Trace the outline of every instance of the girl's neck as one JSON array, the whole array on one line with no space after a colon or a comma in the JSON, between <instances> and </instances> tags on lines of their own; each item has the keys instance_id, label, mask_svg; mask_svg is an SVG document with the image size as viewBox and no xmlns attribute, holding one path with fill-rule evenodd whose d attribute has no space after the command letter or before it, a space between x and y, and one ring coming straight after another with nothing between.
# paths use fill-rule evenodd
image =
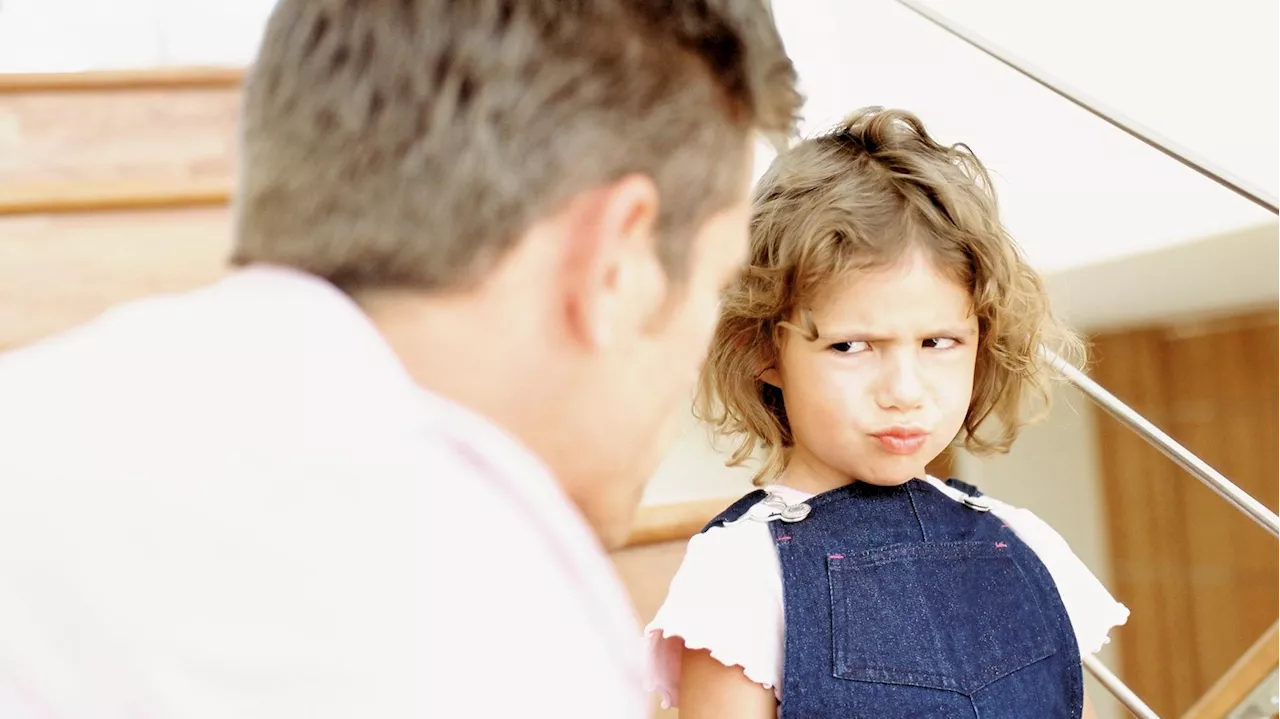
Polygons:
<instances>
[{"instance_id":1,"label":"girl's neck","mask_svg":"<svg viewBox=\"0 0 1280 719\"><path fill-rule=\"evenodd\" d=\"M821 461L801 445L795 445L785 470L777 479L775 483L810 494L816 495L861 481L858 478L840 471ZM927 476L922 469L917 477L923 478Z\"/></svg>"},{"instance_id":2,"label":"girl's neck","mask_svg":"<svg viewBox=\"0 0 1280 719\"><path fill-rule=\"evenodd\" d=\"M794 489L815 495L853 483L856 479L833 468L818 460L800 446L795 446L785 471L779 478L779 483Z\"/></svg>"}]
</instances>

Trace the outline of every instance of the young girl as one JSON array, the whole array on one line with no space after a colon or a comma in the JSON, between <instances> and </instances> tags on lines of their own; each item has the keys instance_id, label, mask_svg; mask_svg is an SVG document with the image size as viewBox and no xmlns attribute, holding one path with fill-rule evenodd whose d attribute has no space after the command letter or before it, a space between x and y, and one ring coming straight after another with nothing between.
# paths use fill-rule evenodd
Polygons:
<instances>
[{"instance_id":1,"label":"young girl","mask_svg":"<svg viewBox=\"0 0 1280 719\"><path fill-rule=\"evenodd\" d=\"M952 717L1034 719L1079 718L1084 709L1080 652L1096 652L1127 615L1054 531L1029 512L989 499L967 484L928 477L924 467L959 437L974 453L1006 452L1023 424L1030 399L1048 402L1047 371L1036 359L1042 343L1071 359L1080 356L1081 341L1051 316L1043 284L1001 226L989 175L967 146L940 146L911 113L873 108L855 113L830 133L806 141L780 155L761 181L755 197L750 268L727 294L698 400L699 412L721 432L741 437L732 465L762 451L764 462L756 482L765 486L734 504L692 540L663 606L648 629L657 674L655 687L684 719L707 717L809 719Z\"/></svg>"}]
</instances>

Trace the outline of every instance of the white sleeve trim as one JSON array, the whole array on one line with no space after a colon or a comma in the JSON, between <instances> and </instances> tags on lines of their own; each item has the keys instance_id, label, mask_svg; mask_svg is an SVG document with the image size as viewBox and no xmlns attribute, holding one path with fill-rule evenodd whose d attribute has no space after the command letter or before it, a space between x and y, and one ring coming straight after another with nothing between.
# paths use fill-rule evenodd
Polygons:
<instances>
[{"instance_id":1,"label":"white sleeve trim","mask_svg":"<svg viewBox=\"0 0 1280 719\"><path fill-rule=\"evenodd\" d=\"M1116 601L1104 585L1074 553L1064 539L1046 523L1029 510L1002 506L993 502L993 512L1000 516L1037 554L1048 570L1055 583L1072 623L1081 654L1096 654L1109 642L1111 629L1126 623L1130 613L1128 608Z\"/></svg>"},{"instance_id":2,"label":"white sleeve trim","mask_svg":"<svg viewBox=\"0 0 1280 719\"><path fill-rule=\"evenodd\" d=\"M725 666L740 668L748 679L774 692L775 697L779 697L779 689L775 684L776 680L761 673L759 668L752 662L742 663L724 655L723 651L687 640L679 633L670 633L665 629L655 627L649 633L650 648L655 660L675 669L674 676L658 677L659 668L655 667L655 675L646 688L649 692L656 692L661 699L662 708L667 709L678 708L679 673L683 649L700 650L708 650L711 656ZM674 659L666 655L674 655Z\"/></svg>"},{"instance_id":3,"label":"white sleeve trim","mask_svg":"<svg viewBox=\"0 0 1280 719\"><path fill-rule=\"evenodd\" d=\"M673 579L668 596L645 631L651 658L651 676L648 689L659 694L664 708L677 707L682 655L683 649L708 650L711 656L726 666L739 667L748 679L773 691L776 697L780 692L784 630L781 572L768 525L751 522L713 529L690 539L684 560Z\"/></svg>"}]
</instances>

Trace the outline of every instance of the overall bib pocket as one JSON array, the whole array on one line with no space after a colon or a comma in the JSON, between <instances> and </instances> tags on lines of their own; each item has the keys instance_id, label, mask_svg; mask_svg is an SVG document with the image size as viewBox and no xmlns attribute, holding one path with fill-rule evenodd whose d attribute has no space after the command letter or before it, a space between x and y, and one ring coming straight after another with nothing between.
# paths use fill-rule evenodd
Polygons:
<instances>
[{"instance_id":1,"label":"overall bib pocket","mask_svg":"<svg viewBox=\"0 0 1280 719\"><path fill-rule=\"evenodd\" d=\"M1036 596L1005 542L987 541L901 543L847 556L832 554L828 559L833 628L833 674L841 679L923 687L970 694L999 679L1053 654L1056 650Z\"/></svg>"}]
</instances>

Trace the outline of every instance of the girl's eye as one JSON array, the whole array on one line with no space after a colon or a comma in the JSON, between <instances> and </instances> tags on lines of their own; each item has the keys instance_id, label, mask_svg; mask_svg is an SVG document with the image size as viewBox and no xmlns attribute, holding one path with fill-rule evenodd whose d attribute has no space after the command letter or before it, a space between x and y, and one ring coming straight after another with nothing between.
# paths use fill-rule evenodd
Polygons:
<instances>
[{"instance_id":1,"label":"girl's eye","mask_svg":"<svg viewBox=\"0 0 1280 719\"><path fill-rule=\"evenodd\" d=\"M952 338L931 338L924 341L924 346L928 349L937 349L941 350L950 349L958 345L958 341Z\"/></svg>"},{"instance_id":2,"label":"girl's eye","mask_svg":"<svg viewBox=\"0 0 1280 719\"><path fill-rule=\"evenodd\" d=\"M842 354L854 354L862 352L869 349L869 344L864 341L851 341L849 342L842 342L834 344L830 347L831 350Z\"/></svg>"}]
</instances>

